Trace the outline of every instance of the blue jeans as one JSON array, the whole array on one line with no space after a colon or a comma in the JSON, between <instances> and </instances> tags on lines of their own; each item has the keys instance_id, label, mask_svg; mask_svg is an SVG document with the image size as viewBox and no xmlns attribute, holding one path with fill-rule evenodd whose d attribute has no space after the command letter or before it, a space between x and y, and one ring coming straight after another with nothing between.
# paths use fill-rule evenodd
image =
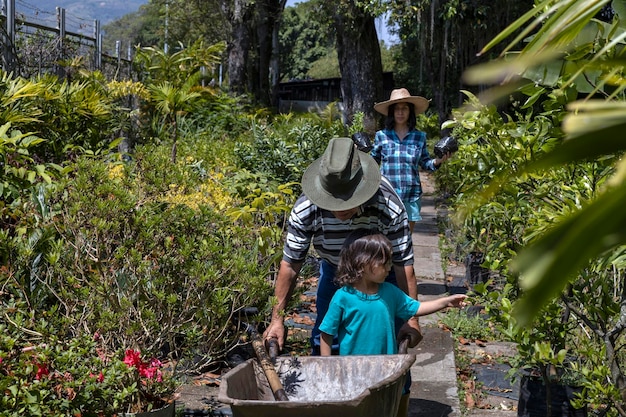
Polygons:
<instances>
[{"instance_id":1,"label":"blue jeans","mask_svg":"<svg viewBox=\"0 0 626 417\"><path fill-rule=\"evenodd\" d=\"M336 267L325 260L321 260L316 299L316 306L317 314L310 341L312 349L312 356L320 356L320 332L319 328L327 311L328 311L330 302L334 294L339 288L334 282L334 278L336 274ZM395 275L393 267L385 281L397 286L397 281ZM333 340L332 349L332 354L336 356L339 352L338 339L336 335ZM404 389L404 394L408 393L411 385L411 376L409 371L406 383ZM404 323L401 319L396 319L395 325L397 334L400 328Z\"/></svg>"}]
</instances>

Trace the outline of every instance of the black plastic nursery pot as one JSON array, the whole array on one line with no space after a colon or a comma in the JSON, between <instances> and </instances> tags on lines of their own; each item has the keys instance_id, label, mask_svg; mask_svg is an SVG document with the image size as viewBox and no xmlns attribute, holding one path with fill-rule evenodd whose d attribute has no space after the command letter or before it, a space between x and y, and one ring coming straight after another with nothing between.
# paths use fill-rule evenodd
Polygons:
<instances>
[{"instance_id":1,"label":"black plastic nursery pot","mask_svg":"<svg viewBox=\"0 0 626 417\"><path fill-rule=\"evenodd\" d=\"M548 415L547 396L547 388L542 379L539 377L528 375L522 375L520 382L520 387L518 405L518 417L588 417L586 406L580 409L576 409L572 406L570 401L575 398L576 393L581 392L581 388L554 383L550 385L551 401L551 413Z\"/></svg>"},{"instance_id":2,"label":"black plastic nursery pot","mask_svg":"<svg viewBox=\"0 0 626 417\"><path fill-rule=\"evenodd\" d=\"M484 254L480 252L470 252L467 256L465 260L466 272L466 280L472 287L477 284L481 283L485 283L489 280L490 273L489 269L485 268L481 266L484 261Z\"/></svg>"},{"instance_id":3,"label":"black plastic nursery pot","mask_svg":"<svg viewBox=\"0 0 626 417\"><path fill-rule=\"evenodd\" d=\"M357 146L358 149L363 152L369 153L372 149L372 145L370 140L368 134L364 132L356 132L351 137L353 141Z\"/></svg>"}]
</instances>

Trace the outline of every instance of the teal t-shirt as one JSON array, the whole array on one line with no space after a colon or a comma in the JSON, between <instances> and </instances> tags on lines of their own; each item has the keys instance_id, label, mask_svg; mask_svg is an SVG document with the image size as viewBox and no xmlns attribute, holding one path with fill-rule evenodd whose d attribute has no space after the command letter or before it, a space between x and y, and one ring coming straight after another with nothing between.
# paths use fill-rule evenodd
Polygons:
<instances>
[{"instance_id":1,"label":"teal t-shirt","mask_svg":"<svg viewBox=\"0 0 626 417\"><path fill-rule=\"evenodd\" d=\"M407 295L395 285L388 283L381 283L378 293L369 295L361 292L349 286L344 286L337 291L330 302L329 309L320 326L322 332L338 337L340 355L362 355L393 354L397 353L397 345L394 322L396 317L406 321L417 313L420 303Z\"/></svg>"}]
</instances>

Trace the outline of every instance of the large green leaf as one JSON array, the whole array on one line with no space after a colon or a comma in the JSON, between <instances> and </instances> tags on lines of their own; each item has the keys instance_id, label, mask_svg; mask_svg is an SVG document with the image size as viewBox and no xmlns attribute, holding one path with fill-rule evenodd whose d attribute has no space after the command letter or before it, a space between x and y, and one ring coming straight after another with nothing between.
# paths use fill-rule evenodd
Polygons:
<instances>
[{"instance_id":1,"label":"large green leaf","mask_svg":"<svg viewBox=\"0 0 626 417\"><path fill-rule=\"evenodd\" d=\"M522 325L530 323L544 305L559 294L571 278L593 258L608 250L626 243L626 185L622 184L606 192L591 204L560 222L548 233L530 246L521 251L511 264L512 270L520 273L522 287L525 291L524 295L517 303L515 309L516 316Z\"/></svg>"},{"instance_id":2,"label":"large green leaf","mask_svg":"<svg viewBox=\"0 0 626 417\"><path fill-rule=\"evenodd\" d=\"M568 135L568 140L564 141L562 145L542 158L532 163L523 170L523 172L530 172L543 169L547 169L562 164L596 159L603 156L615 154L626 150L626 141L623 135L626 130L626 103L613 103L614 105L611 109L591 115L576 113L568 115L563 124L564 129Z\"/></svg>"}]
</instances>

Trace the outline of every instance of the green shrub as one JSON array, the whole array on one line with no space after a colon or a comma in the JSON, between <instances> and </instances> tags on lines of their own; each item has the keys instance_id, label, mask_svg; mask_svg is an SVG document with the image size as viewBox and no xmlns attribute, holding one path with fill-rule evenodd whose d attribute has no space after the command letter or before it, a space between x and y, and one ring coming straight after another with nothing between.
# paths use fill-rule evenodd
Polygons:
<instances>
[{"instance_id":1,"label":"green shrub","mask_svg":"<svg viewBox=\"0 0 626 417\"><path fill-rule=\"evenodd\" d=\"M462 311L457 309L451 309L441 316L441 322L452 331L453 335L472 340L489 340L491 341L499 339L497 335L490 325L487 319L479 315L469 315L466 311Z\"/></svg>"},{"instance_id":2,"label":"green shrub","mask_svg":"<svg viewBox=\"0 0 626 417\"><path fill-rule=\"evenodd\" d=\"M173 166L167 156L167 148L154 148L148 165L143 159L130 164L104 162L93 158L83 158L77 163L74 176L50 204L61 209L54 219L54 227L57 232L54 263L43 254L45 261L35 270L36 280L45 291L33 295L29 302L46 310L54 309L58 312L52 325L68 335L99 332L111 350L122 347L140 347L148 353L166 353L185 361L194 356L194 363L185 362L189 368L200 368L219 359L237 340L237 331L232 326L232 318L241 307L256 306L263 310L270 294L267 266L256 248L255 228L238 226L220 213L222 209L203 199L203 194L180 193L177 200L163 191L167 184L189 190L206 182L187 165Z\"/></svg>"},{"instance_id":3,"label":"green shrub","mask_svg":"<svg viewBox=\"0 0 626 417\"><path fill-rule=\"evenodd\" d=\"M174 395L177 384L171 373L157 359L149 360L140 357L140 352L134 350L109 352L103 344L103 338L98 334L77 336L69 339L59 337L44 316L51 316L42 313L38 317L30 312L24 302L10 298L1 298L0 311L4 319L0 325L0 390L4 393L0 400L1 416L84 416L113 415L120 412L147 411L150 407L159 408Z\"/></svg>"},{"instance_id":4,"label":"green shrub","mask_svg":"<svg viewBox=\"0 0 626 417\"><path fill-rule=\"evenodd\" d=\"M251 142L242 143L234 150L239 159L241 167L253 172L262 172L281 182L300 182L303 173L310 163L322 154L331 138L335 136L343 136L343 126L335 125L330 129L306 119L300 119L284 126L255 125L252 131L253 137Z\"/></svg>"}]
</instances>

